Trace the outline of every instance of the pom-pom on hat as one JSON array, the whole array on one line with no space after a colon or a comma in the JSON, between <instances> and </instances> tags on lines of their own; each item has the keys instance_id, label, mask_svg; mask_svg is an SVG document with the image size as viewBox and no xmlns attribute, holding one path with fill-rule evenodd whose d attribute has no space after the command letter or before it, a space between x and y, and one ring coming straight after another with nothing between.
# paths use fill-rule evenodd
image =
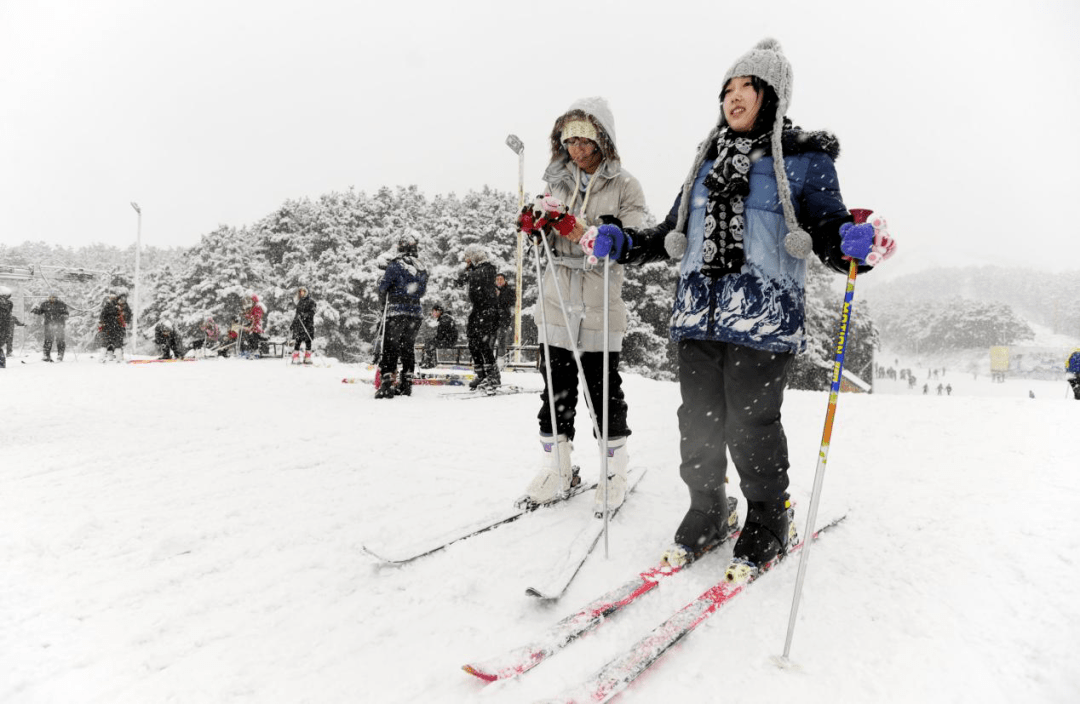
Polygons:
<instances>
[{"instance_id":1,"label":"pom-pom on hat","mask_svg":"<svg viewBox=\"0 0 1080 704\"><path fill-rule=\"evenodd\" d=\"M563 127L560 140L563 143L572 138L577 137L585 138L594 142L598 141L597 131L593 125L588 121L584 119L574 119L567 122Z\"/></svg>"}]
</instances>

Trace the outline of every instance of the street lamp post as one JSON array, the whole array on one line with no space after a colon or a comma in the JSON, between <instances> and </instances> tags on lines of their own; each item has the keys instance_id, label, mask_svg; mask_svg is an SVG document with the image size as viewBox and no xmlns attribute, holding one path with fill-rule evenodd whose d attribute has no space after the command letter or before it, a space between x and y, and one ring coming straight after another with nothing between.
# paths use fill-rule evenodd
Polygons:
<instances>
[{"instance_id":1,"label":"street lamp post","mask_svg":"<svg viewBox=\"0 0 1080 704\"><path fill-rule=\"evenodd\" d=\"M518 230L517 235L516 268L516 283L514 337L514 363L521 363L521 317L523 277L523 234ZM511 133L506 139L506 143L518 156L519 174L519 213L524 206L523 178L524 174L524 145L520 138Z\"/></svg>"},{"instance_id":2,"label":"street lamp post","mask_svg":"<svg viewBox=\"0 0 1080 704\"><path fill-rule=\"evenodd\" d=\"M133 321L132 351L131 355L133 359L137 351L138 337L138 326L140 307L140 264L141 242L141 207L135 202L129 203L137 213L138 224L137 225L137 240L135 254L134 308Z\"/></svg>"}]
</instances>

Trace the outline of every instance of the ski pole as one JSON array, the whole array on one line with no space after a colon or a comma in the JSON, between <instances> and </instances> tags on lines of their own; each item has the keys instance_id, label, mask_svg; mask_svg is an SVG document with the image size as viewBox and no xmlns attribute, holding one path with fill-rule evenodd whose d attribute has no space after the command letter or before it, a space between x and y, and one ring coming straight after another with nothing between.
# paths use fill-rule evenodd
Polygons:
<instances>
[{"instance_id":1,"label":"ski pole","mask_svg":"<svg viewBox=\"0 0 1080 704\"><path fill-rule=\"evenodd\" d=\"M602 373L603 377L602 384L602 415L601 464L602 487L604 498L604 526L603 531L604 537L605 559L609 559L609 518L608 491L609 481L608 476L609 414L609 350L610 346L609 309L609 298L610 257L604 257L604 264L603 323L604 327Z\"/></svg>"},{"instance_id":2,"label":"ski pole","mask_svg":"<svg viewBox=\"0 0 1080 704\"><path fill-rule=\"evenodd\" d=\"M599 437L602 433L590 396L581 358L581 354L578 349L576 341L578 331L571 324L564 297L555 272L555 261L545 233L541 231L541 235L545 253L549 264L553 272L553 279L560 308L567 328L571 351L575 360L580 386L584 393L586 403L596 436Z\"/></svg>"},{"instance_id":3,"label":"ski pole","mask_svg":"<svg viewBox=\"0 0 1080 704\"><path fill-rule=\"evenodd\" d=\"M384 309L380 325L379 342L379 347L377 355L375 355L374 363L376 364L376 388L381 387L381 359L385 352L385 343L386 323L389 299L389 295L387 291L387 297L384 303Z\"/></svg>"},{"instance_id":4,"label":"ski pole","mask_svg":"<svg viewBox=\"0 0 1080 704\"><path fill-rule=\"evenodd\" d=\"M557 417L554 398L555 394L552 377L550 354L550 348L547 336L546 309L544 301L543 279L540 260L541 256L538 246L535 250L535 263L537 275L538 297L538 306L541 318L540 334L541 342L544 352L545 371L548 393L548 403L554 444L553 451L559 454Z\"/></svg>"},{"instance_id":5,"label":"ski pole","mask_svg":"<svg viewBox=\"0 0 1080 704\"><path fill-rule=\"evenodd\" d=\"M832 381L821 443L815 473L814 481L800 559L784 649L780 662L784 665L789 664L789 657L794 631L812 540L831 439L842 376L845 353L850 336L854 289L859 262L853 258L850 263L840 321ZM850 212L856 224L864 223L873 211L864 209L852 209Z\"/></svg>"}]
</instances>

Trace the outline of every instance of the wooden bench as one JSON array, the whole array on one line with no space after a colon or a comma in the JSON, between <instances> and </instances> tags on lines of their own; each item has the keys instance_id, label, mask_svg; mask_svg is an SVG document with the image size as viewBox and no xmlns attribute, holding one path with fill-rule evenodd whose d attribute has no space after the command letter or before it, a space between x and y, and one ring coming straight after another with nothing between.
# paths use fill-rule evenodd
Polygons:
<instances>
[{"instance_id":1,"label":"wooden bench","mask_svg":"<svg viewBox=\"0 0 1080 704\"><path fill-rule=\"evenodd\" d=\"M505 366L512 368L537 368L539 363L539 345L522 345L520 346L511 346L501 355L505 360ZM459 366L468 366L472 364L472 359L467 345L457 345L451 348L436 348L436 363L441 364ZM418 360L422 357L423 345L416 345L414 349ZM516 350L521 350L521 361L516 363L512 361Z\"/></svg>"},{"instance_id":2,"label":"wooden bench","mask_svg":"<svg viewBox=\"0 0 1080 704\"><path fill-rule=\"evenodd\" d=\"M285 357L288 347L291 346L292 340L280 337L278 338L268 338L265 343L267 346L270 354L279 357Z\"/></svg>"}]
</instances>

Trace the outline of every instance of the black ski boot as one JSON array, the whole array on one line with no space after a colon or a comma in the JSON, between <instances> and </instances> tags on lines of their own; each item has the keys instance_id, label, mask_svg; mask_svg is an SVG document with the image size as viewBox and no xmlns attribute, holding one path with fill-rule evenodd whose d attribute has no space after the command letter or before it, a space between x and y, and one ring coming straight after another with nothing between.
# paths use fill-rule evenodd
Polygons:
<instances>
[{"instance_id":1,"label":"black ski boot","mask_svg":"<svg viewBox=\"0 0 1080 704\"><path fill-rule=\"evenodd\" d=\"M693 507L694 502L676 531L674 544L663 553L662 560L673 567L678 567L692 562L713 548L726 540L734 533L738 526L737 499L721 495L711 507L705 510Z\"/></svg>"},{"instance_id":2,"label":"black ski boot","mask_svg":"<svg viewBox=\"0 0 1080 704\"><path fill-rule=\"evenodd\" d=\"M381 376L380 386L375 394L375 399L392 399L395 395L392 385L392 376L389 374L385 374Z\"/></svg>"},{"instance_id":3,"label":"black ski boot","mask_svg":"<svg viewBox=\"0 0 1080 704\"><path fill-rule=\"evenodd\" d=\"M402 375L397 388L398 395L405 396L411 396L413 381L413 373L402 373Z\"/></svg>"},{"instance_id":4,"label":"black ski boot","mask_svg":"<svg viewBox=\"0 0 1080 704\"><path fill-rule=\"evenodd\" d=\"M500 387L501 383L500 371L497 365L493 364L491 365L485 365L485 378L478 388L492 394Z\"/></svg>"},{"instance_id":5,"label":"black ski boot","mask_svg":"<svg viewBox=\"0 0 1080 704\"><path fill-rule=\"evenodd\" d=\"M746 521L733 552L732 565L728 570L728 581L740 581L748 575L752 577L771 566L773 562L783 557L798 540L791 504L786 494L778 500L761 502L749 501Z\"/></svg>"},{"instance_id":6,"label":"black ski boot","mask_svg":"<svg viewBox=\"0 0 1080 704\"><path fill-rule=\"evenodd\" d=\"M476 390L485 379L486 377L486 367L480 366L475 369L475 378L468 384L469 390Z\"/></svg>"}]
</instances>

